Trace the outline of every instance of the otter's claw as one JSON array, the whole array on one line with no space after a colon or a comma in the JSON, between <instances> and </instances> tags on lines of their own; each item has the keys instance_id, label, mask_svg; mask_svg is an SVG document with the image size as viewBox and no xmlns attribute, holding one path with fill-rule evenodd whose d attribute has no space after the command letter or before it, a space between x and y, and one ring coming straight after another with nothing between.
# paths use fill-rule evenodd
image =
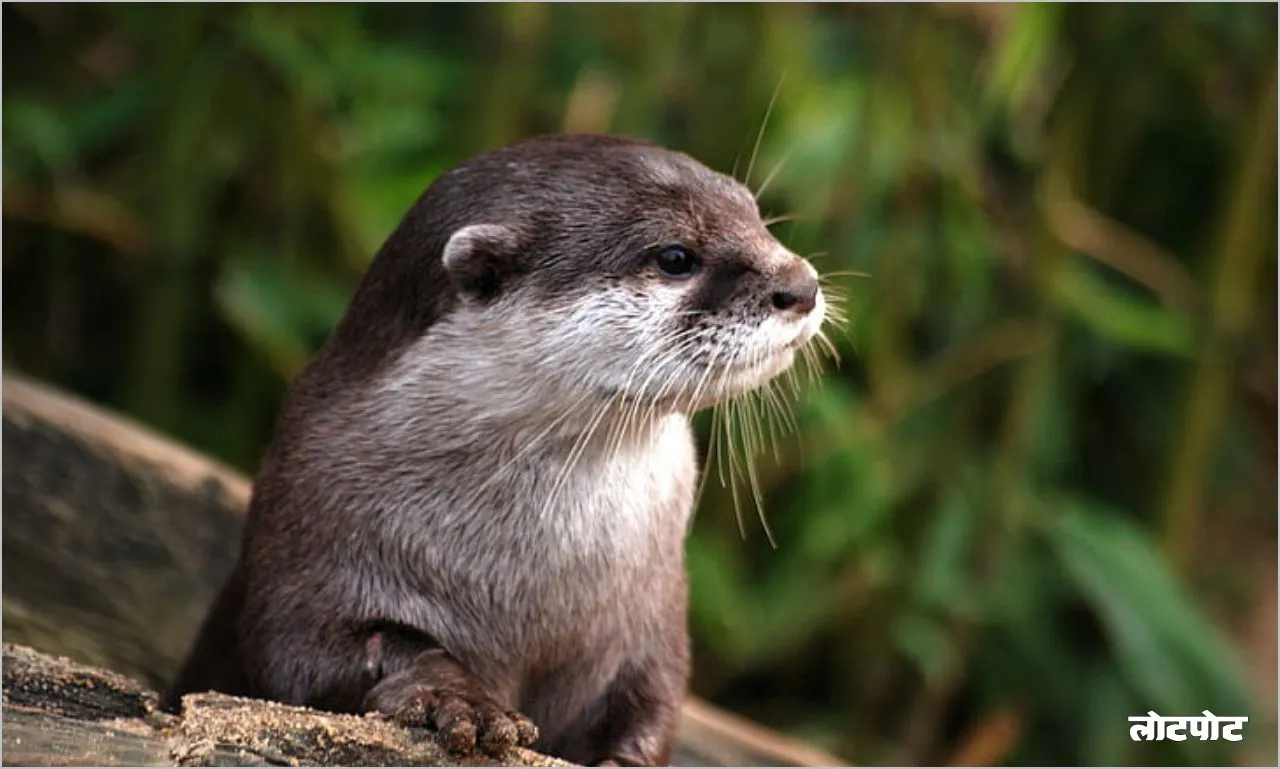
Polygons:
<instances>
[{"instance_id":1,"label":"otter's claw","mask_svg":"<svg viewBox=\"0 0 1280 769\"><path fill-rule=\"evenodd\" d=\"M528 718L517 712L506 711L488 697L469 695L447 689L432 689L415 687L415 691L402 693L389 690L371 692L370 704L375 710L387 714L395 721L405 726L434 728L439 733L441 746L454 753L469 753L478 748L490 755L501 756L516 747L529 747L538 740L538 729Z\"/></svg>"}]
</instances>

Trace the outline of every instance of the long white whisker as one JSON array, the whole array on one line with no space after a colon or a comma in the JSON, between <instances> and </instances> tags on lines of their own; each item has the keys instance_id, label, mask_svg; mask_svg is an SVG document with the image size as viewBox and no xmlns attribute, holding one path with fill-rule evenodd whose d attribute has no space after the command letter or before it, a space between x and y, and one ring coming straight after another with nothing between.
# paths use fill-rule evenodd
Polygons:
<instances>
[{"instance_id":1,"label":"long white whisker","mask_svg":"<svg viewBox=\"0 0 1280 769\"><path fill-rule=\"evenodd\" d=\"M753 197L758 201L760 197L777 176L792 153L792 149L788 149L783 155L770 173L766 177L764 181L757 190L753 193Z\"/></svg>"},{"instance_id":2,"label":"long white whisker","mask_svg":"<svg viewBox=\"0 0 1280 769\"><path fill-rule=\"evenodd\" d=\"M586 391L567 409L550 422L511 457L485 479L468 497L467 508L477 505L483 497L484 493L504 479L507 472L525 457L544 446L550 434L570 417L581 413L580 409L593 394Z\"/></svg>"},{"instance_id":3,"label":"long white whisker","mask_svg":"<svg viewBox=\"0 0 1280 769\"><path fill-rule=\"evenodd\" d=\"M744 182L749 184L764 133L778 97L785 77L785 75L780 76L769 103L755 142L746 174L744 178Z\"/></svg>"},{"instance_id":4,"label":"long white whisker","mask_svg":"<svg viewBox=\"0 0 1280 769\"><path fill-rule=\"evenodd\" d=\"M540 517L545 520L550 509L556 501L559 490L571 474L576 465L579 458L584 452L599 426L611 410L617 398L615 397L593 417L587 428L577 436L568 457L558 473L556 479L547 494L542 507Z\"/></svg>"}]
</instances>

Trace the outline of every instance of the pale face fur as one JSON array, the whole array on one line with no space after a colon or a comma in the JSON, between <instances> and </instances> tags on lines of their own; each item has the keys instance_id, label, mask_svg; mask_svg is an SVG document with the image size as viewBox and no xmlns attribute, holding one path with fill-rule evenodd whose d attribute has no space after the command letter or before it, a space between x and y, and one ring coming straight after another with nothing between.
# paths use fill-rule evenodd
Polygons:
<instances>
[{"instance_id":1,"label":"pale face fur","mask_svg":"<svg viewBox=\"0 0 1280 769\"><path fill-rule=\"evenodd\" d=\"M691 413L761 386L791 366L798 348L813 339L823 321L826 303L819 289L813 310L803 315L772 312L748 302L736 303L694 319L689 300L702 287L698 277L680 282L643 273L623 282L607 283L558 296L559 307L523 295L518 289L487 305L464 304L403 356L387 386L402 390L425 378L421 357L451 361L450 380L458 389L451 397L471 404L462 408L536 422L548 414L566 412L593 414L627 404L648 414ZM799 264L817 280L814 269L780 246L760 261L763 269L778 270Z\"/></svg>"}]
</instances>

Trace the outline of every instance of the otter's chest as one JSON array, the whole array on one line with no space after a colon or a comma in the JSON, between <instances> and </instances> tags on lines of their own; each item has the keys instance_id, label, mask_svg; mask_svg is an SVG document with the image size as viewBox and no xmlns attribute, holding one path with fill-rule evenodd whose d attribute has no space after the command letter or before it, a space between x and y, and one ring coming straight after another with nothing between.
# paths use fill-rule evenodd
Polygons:
<instances>
[{"instance_id":1,"label":"otter's chest","mask_svg":"<svg viewBox=\"0 0 1280 769\"><path fill-rule=\"evenodd\" d=\"M683 571L683 548L696 485L696 462L693 441L686 420L676 417L667 421L651 440L611 446L609 451L585 451L560 463L548 463L548 471L527 489L528 495L508 500L513 509L520 509L527 524L522 541L509 552L533 555L540 566L511 582L560 595L576 611L600 615L634 606L635 599L657 586L672 570ZM518 602L511 607L532 606L538 611L536 603Z\"/></svg>"},{"instance_id":2,"label":"otter's chest","mask_svg":"<svg viewBox=\"0 0 1280 769\"><path fill-rule=\"evenodd\" d=\"M568 462L555 479L543 479L538 493L527 508L545 545L565 559L606 557L618 560L618 566L639 565L655 551L680 546L683 541L692 505L696 466L692 440L686 423L681 419L672 421L652 442L620 447L613 451Z\"/></svg>"},{"instance_id":3,"label":"otter's chest","mask_svg":"<svg viewBox=\"0 0 1280 769\"><path fill-rule=\"evenodd\" d=\"M534 453L469 474L481 482L483 494L452 490L452 503L427 505L421 528L412 539L428 580L468 615L487 624L526 625L556 636L563 625L575 625L629 609L636 610L635 599L673 572L683 573L683 548L696 485L696 453L688 422L675 415L661 423L647 440L614 442L604 435L593 445L574 445L550 455Z\"/></svg>"},{"instance_id":4,"label":"otter's chest","mask_svg":"<svg viewBox=\"0 0 1280 769\"><path fill-rule=\"evenodd\" d=\"M563 481L569 490L560 505L550 504L538 530L544 568L530 575L523 586L541 597L538 601L518 600L502 608L516 630L506 639L520 660L521 706L537 717L548 733L555 733L558 723L602 694L622 664L637 655L672 623L684 624L685 582L683 549L696 486L695 451L683 419L645 451L620 451L606 460L583 464Z\"/></svg>"},{"instance_id":5,"label":"otter's chest","mask_svg":"<svg viewBox=\"0 0 1280 769\"><path fill-rule=\"evenodd\" d=\"M676 417L668 420L650 441L620 444L609 451L582 449L578 455L543 464L533 482L514 483L506 488L508 498L496 503L520 519L520 525L503 527L510 537L484 554L490 605L484 608L545 637L518 639L525 644L559 649L565 636L599 635L608 639L651 610L648 606L674 575L683 584L683 548L696 485L696 452L686 420Z\"/></svg>"}]
</instances>

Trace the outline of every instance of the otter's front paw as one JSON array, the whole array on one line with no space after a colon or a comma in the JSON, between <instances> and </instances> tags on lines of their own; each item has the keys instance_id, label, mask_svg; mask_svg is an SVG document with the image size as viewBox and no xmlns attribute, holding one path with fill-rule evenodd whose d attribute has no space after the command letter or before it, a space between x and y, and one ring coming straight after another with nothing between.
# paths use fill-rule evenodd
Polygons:
<instances>
[{"instance_id":1,"label":"otter's front paw","mask_svg":"<svg viewBox=\"0 0 1280 769\"><path fill-rule=\"evenodd\" d=\"M538 729L528 718L517 712L507 711L482 692L432 686L416 680L407 670L404 674L387 677L371 690L366 699L366 708L385 714L407 727L434 727L441 736L442 745L448 750L459 753L472 752L477 746L490 755L500 756L516 747L529 747L538 740Z\"/></svg>"}]
</instances>

